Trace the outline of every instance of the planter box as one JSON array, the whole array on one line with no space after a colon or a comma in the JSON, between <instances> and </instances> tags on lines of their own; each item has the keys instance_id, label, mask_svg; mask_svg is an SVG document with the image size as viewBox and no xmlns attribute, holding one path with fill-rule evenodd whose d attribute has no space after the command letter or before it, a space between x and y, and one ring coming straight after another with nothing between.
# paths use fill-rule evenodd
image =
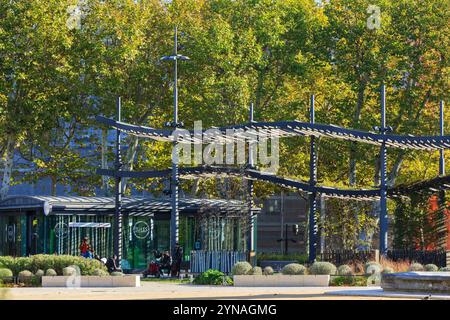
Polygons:
<instances>
[{"instance_id":1,"label":"planter box","mask_svg":"<svg viewBox=\"0 0 450 320\"><path fill-rule=\"evenodd\" d=\"M403 273L382 274L381 286L384 291L399 291L410 292L431 293L429 292L438 293L443 293L450 294L450 272L405 272Z\"/></svg>"},{"instance_id":2,"label":"planter box","mask_svg":"<svg viewBox=\"0 0 450 320\"><path fill-rule=\"evenodd\" d=\"M286 275L276 274L274 275L237 275L233 276L234 286L249 287L306 287L304 286L313 287L325 287L329 286L330 275Z\"/></svg>"},{"instance_id":3,"label":"planter box","mask_svg":"<svg viewBox=\"0 0 450 320\"><path fill-rule=\"evenodd\" d=\"M108 276L104 277L94 276L81 276L78 282L71 277L67 276L42 276L42 287L140 287L140 276L132 275L126 275L124 276Z\"/></svg>"}]
</instances>

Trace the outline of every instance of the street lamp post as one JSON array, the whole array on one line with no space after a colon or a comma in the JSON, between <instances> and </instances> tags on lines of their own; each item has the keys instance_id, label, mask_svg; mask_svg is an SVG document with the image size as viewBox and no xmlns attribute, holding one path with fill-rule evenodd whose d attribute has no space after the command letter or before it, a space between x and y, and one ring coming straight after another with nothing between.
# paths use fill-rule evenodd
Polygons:
<instances>
[{"instance_id":1,"label":"street lamp post","mask_svg":"<svg viewBox=\"0 0 450 320\"><path fill-rule=\"evenodd\" d=\"M173 252L179 239L179 195L178 191L179 179L178 165L172 155L171 193L171 212L170 235L170 251L173 255ZM175 25L174 32L174 51L172 56L164 56L160 59L163 61L169 60L170 61L174 61L174 78L173 82L174 90L174 94L173 98L174 104L174 108L173 123L169 123L170 126L174 128L174 130L182 125L178 121L178 94L177 81L178 83L177 68L178 60L189 60L188 56L178 55L178 49L177 28ZM177 145L177 141L173 141L173 150L175 151Z\"/></svg>"}]
</instances>

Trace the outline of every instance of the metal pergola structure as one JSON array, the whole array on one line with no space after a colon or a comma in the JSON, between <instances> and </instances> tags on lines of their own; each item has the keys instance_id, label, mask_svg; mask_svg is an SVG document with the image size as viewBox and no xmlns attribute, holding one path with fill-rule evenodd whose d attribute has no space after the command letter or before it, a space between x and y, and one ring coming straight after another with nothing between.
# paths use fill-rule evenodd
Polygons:
<instances>
[{"instance_id":1,"label":"metal pergola structure","mask_svg":"<svg viewBox=\"0 0 450 320\"><path fill-rule=\"evenodd\" d=\"M444 135L443 124L443 100L440 104L440 135L434 136L391 135L392 128L386 125L385 85L381 85L381 127L374 127L375 132L370 132L340 127L335 125L315 123L314 110L314 95L311 96L310 107L310 119L308 123L297 121L258 122L253 120L253 109L251 105L249 122L244 124L215 128L215 134L203 130L200 139L198 132L183 130L182 134L176 133L182 125L178 120L177 65L177 60L186 60L190 58L177 54L177 32L175 27L175 37L174 54L161 59L174 61L174 122L167 124L173 130L159 129L122 122L120 118L120 98L118 101L117 120L97 115L96 120L100 123L111 127L117 130L115 170L97 169L98 174L116 177L116 242L121 240L121 231L121 179L125 177L130 178L154 178L171 177L171 195L172 201L170 241L172 251L178 241L178 185L181 177L230 175L249 179L249 219L254 223L253 196L253 180L264 181L305 192L309 194L309 259L312 263L316 258L318 225L316 220L317 198L319 194L327 197L360 200L380 200L379 224L380 228L380 254L386 254L388 246L388 230L387 197L402 194L402 189L388 189L386 182L387 160L387 148L394 148L430 151L440 150L439 174L445 175L443 150L450 148L450 135ZM209 143L224 144L238 142L255 143L258 137L285 137L306 136L310 137L310 177L308 182L297 181L258 171L253 162L252 152L250 152L246 168L238 168L214 166L180 167L173 161L171 169L155 171L134 172L121 170L120 139L120 132L130 135L166 142L171 142L175 148L178 143ZM380 184L378 188L366 189L342 189L317 185L317 164L316 141L317 137L322 137L371 144L380 148ZM249 251L253 250L254 246L252 233L249 237ZM115 254L120 257L120 242L115 245ZM252 226L250 232L254 231Z\"/></svg>"}]
</instances>

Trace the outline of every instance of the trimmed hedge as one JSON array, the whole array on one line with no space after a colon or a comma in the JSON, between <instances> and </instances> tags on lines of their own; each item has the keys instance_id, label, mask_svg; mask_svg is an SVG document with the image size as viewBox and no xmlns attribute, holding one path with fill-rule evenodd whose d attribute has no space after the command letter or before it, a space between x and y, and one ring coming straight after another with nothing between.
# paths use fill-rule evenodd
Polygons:
<instances>
[{"instance_id":1,"label":"trimmed hedge","mask_svg":"<svg viewBox=\"0 0 450 320\"><path fill-rule=\"evenodd\" d=\"M329 262L314 262L309 269L309 273L315 275L332 275L336 274L336 266L333 264Z\"/></svg>"},{"instance_id":2,"label":"trimmed hedge","mask_svg":"<svg viewBox=\"0 0 450 320\"><path fill-rule=\"evenodd\" d=\"M263 271L263 274L266 275L273 275L274 273L274 271L272 267L270 266L266 266Z\"/></svg>"},{"instance_id":3,"label":"trimmed hedge","mask_svg":"<svg viewBox=\"0 0 450 320\"><path fill-rule=\"evenodd\" d=\"M343 276L353 275L353 273L352 268L348 265L340 265L337 270L337 274Z\"/></svg>"},{"instance_id":4,"label":"trimmed hedge","mask_svg":"<svg viewBox=\"0 0 450 320\"><path fill-rule=\"evenodd\" d=\"M35 272L35 276L39 277L40 278L45 275L45 272L42 270L40 269Z\"/></svg>"},{"instance_id":5,"label":"trimmed hedge","mask_svg":"<svg viewBox=\"0 0 450 320\"><path fill-rule=\"evenodd\" d=\"M28 270L23 270L18 273L18 280L21 282L26 282L31 281L34 276L32 272Z\"/></svg>"},{"instance_id":6,"label":"trimmed hedge","mask_svg":"<svg viewBox=\"0 0 450 320\"><path fill-rule=\"evenodd\" d=\"M70 266L76 266L80 268L81 275L93 275L95 270L98 269L107 270L105 266L100 261L93 259L87 259L79 256L61 255L48 255L40 254L35 256L14 258L7 256L0 256L0 265L11 270L16 277L20 271L29 270L34 273L39 270L46 270L51 269L55 270L58 275L63 275L63 269Z\"/></svg>"},{"instance_id":7,"label":"trimmed hedge","mask_svg":"<svg viewBox=\"0 0 450 320\"><path fill-rule=\"evenodd\" d=\"M432 272L436 272L440 269L434 264L428 264L424 266L425 271Z\"/></svg>"},{"instance_id":8,"label":"trimmed hedge","mask_svg":"<svg viewBox=\"0 0 450 320\"><path fill-rule=\"evenodd\" d=\"M107 271L100 269L96 269L93 274L94 276L98 276L102 277L105 276L109 276L109 273Z\"/></svg>"},{"instance_id":9,"label":"trimmed hedge","mask_svg":"<svg viewBox=\"0 0 450 320\"><path fill-rule=\"evenodd\" d=\"M424 271L424 268L422 264L418 263L414 263L410 265L409 270L410 271Z\"/></svg>"},{"instance_id":10,"label":"trimmed hedge","mask_svg":"<svg viewBox=\"0 0 450 320\"><path fill-rule=\"evenodd\" d=\"M306 267L300 264L295 263L291 263L284 266L281 271L283 275L305 275L306 273Z\"/></svg>"},{"instance_id":11,"label":"trimmed hedge","mask_svg":"<svg viewBox=\"0 0 450 320\"><path fill-rule=\"evenodd\" d=\"M46 276L57 276L57 274L55 270L53 269L47 269L45 273Z\"/></svg>"},{"instance_id":12,"label":"trimmed hedge","mask_svg":"<svg viewBox=\"0 0 450 320\"><path fill-rule=\"evenodd\" d=\"M6 278L13 277L13 274L11 270L6 268L0 268L0 278Z\"/></svg>"},{"instance_id":13,"label":"trimmed hedge","mask_svg":"<svg viewBox=\"0 0 450 320\"><path fill-rule=\"evenodd\" d=\"M238 262L233 266L232 270L232 274L235 275L246 275L251 273L252 269L252 265L249 263L245 261L240 261L242 262Z\"/></svg>"},{"instance_id":14,"label":"trimmed hedge","mask_svg":"<svg viewBox=\"0 0 450 320\"><path fill-rule=\"evenodd\" d=\"M256 266L254 267L253 267L250 273L252 275L262 275L262 268L257 266Z\"/></svg>"}]
</instances>

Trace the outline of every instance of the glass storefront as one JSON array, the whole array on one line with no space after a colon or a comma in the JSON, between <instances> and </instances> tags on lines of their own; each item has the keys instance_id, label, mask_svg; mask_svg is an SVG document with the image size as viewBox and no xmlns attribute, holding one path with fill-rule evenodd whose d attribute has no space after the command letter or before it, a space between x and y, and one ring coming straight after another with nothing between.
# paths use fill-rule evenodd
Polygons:
<instances>
[{"instance_id":1,"label":"glass storefront","mask_svg":"<svg viewBox=\"0 0 450 320\"><path fill-rule=\"evenodd\" d=\"M112 256L113 240L114 216L102 214L97 215L76 213L54 214L45 216L38 211L2 213L0 217L0 228L1 232L0 245L0 255L25 256L39 253L80 255L79 247L84 237L88 237L91 245L97 255L102 258ZM191 216L180 216L179 242L184 249L185 260L189 260L190 250L240 250L245 251L245 243L241 228L242 218L217 216L198 218ZM125 216L123 220L123 248L122 265L124 269L145 269L152 259L154 250L164 251L169 250L170 236L170 221L148 217L141 217Z\"/></svg>"}]
</instances>

